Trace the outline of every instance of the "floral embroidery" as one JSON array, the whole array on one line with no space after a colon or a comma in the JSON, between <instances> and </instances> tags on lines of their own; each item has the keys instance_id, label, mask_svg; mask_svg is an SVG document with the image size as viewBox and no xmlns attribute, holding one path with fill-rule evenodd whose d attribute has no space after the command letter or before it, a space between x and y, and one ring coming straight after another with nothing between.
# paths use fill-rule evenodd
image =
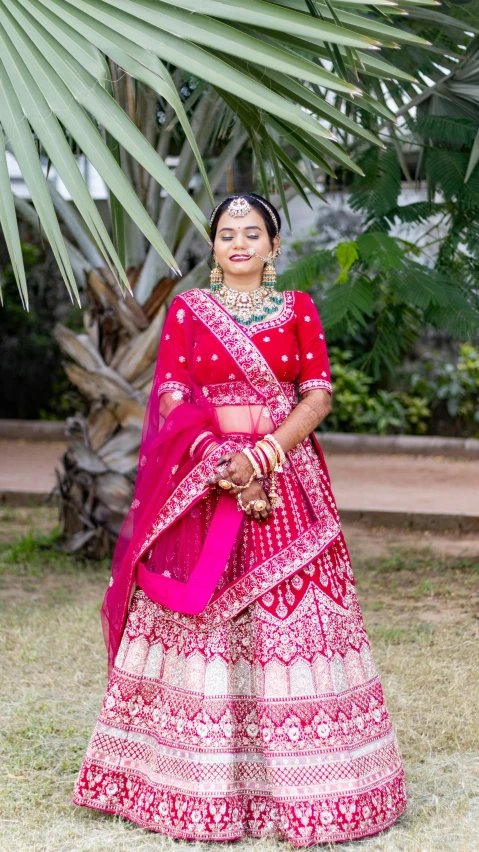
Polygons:
<instances>
[{"instance_id":1,"label":"floral embroidery","mask_svg":"<svg viewBox=\"0 0 479 852\"><path fill-rule=\"evenodd\" d=\"M330 393L332 393L332 386L330 382L326 380L322 379L312 379L299 383L299 391L302 396L306 391L314 389L322 389L326 390Z\"/></svg>"},{"instance_id":2,"label":"floral embroidery","mask_svg":"<svg viewBox=\"0 0 479 852\"><path fill-rule=\"evenodd\" d=\"M181 355L180 355L178 359L181 362L185 362L186 360L185 356Z\"/></svg>"},{"instance_id":3,"label":"floral embroidery","mask_svg":"<svg viewBox=\"0 0 479 852\"><path fill-rule=\"evenodd\" d=\"M177 472L179 465L177 464L171 467L171 473L174 474Z\"/></svg>"},{"instance_id":4,"label":"floral embroidery","mask_svg":"<svg viewBox=\"0 0 479 852\"><path fill-rule=\"evenodd\" d=\"M288 356L284 354L280 357L282 357L282 361L286 362L287 360L288 362Z\"/></svg>"},{"instance_id":5,"label":"floral embroidery","mask_svg":"<svg viewBox=\"0 0 479 852\"><path fill-rule=\"evenodd\" d=\"M213 354L211 357L212 360L218 360L218 356L217 354Z\"/></svg>"},{"instance_id":6,"label":"floral embroidery","mask_svg":"<svg viewBox=\"0 0 479 852\"><path fill-rule=\"evenodd\" d=\"M170 373L172 372L168 372L165 374L165 378L170 379L172 374Z\"/></svg>"},{"instance_id":7,"label":"floral embroidery","mask_svg":"<svg viewBox=\"0 0 479 852\"><path fill-rule=\"evenodd\" d=\"M266 342L270 342L270 338L269 336L265 336L264 338L263 336L263 341Z\"/></svg>"},{"instance_id":8,"label":"floral embroidery","mask_svg":"<svg viewBox=\"0 0 479 852\"><path fill-rule=\"evenodd\" d=\"M305 322L310 322L311 318L309 315L306 315L304 318Z\"/></svg>"},{"instance_id":9,"label":"floral embroidery","mask_svg":"<svg viewBox=\"0 0 479 852\"><path fill-rule=\"evenodd\" d=\"M233 381L231 382L215 383L203 385L203 393L208 396L211 403L217 406L230 404L235 405L245 405L258 404L262 405L264 402L264 395L256 391L246 381ZM286 394L291 405L296 404L296 387L294 382L280 382L281 386Z\"/></svg>"},{"instance_id":10,"label":"floral embroidery","mask_svg":"<svg viewBox=\"0 0 479 852\"><path fill-rule=\"evenodd\" d=\"M131 505L131 509L135 509L139 507L140 505L140 501L136 498L132 501Z\"/></svg>"},{"instance_id":11,"label":"floral embroidery","mask_svg":"<svg viewBox=\"0 0 479 852\"><path fill-rule=\"evenodd\" d=\"M196 361L199 362L201 361L201 356L197 356Z\"/></svg>"},{"instance_id":12,"label":"floral embroidery","mask_svg":"<svg viewBox=\"0 0 479 852\"><path fill-rule=\"evenodd\" d=\"M165 340L169 340L170 338L170 334L166 334L165 336Z\"/></svg>"},{"instance_id":13,"label":"floral embroidery","mask_svg":"<svg viewBox=\"0 0 479 852\"><path fill-rule=\"evenodd\" d=\"M182 391L178 390L174 390L172 394L172 399L176 401L183 399L183 395Z\"/></svg>"},{"instance_id":14,"label":"floral embroidery","mask_svg":"<svg viewBox=\"0 0 479 852\"><path fill-rule=\"evenodd\" d=\"M179 309L176 314L176 316L178 320L179 323L183 323L184 318L185 314L185 310L183 309Z\"/></svg>"},{"instance_id":15,"label":"floral embroidery","mask_svg":"<svg viewBox=\"0 0 479 852\"><path fill-rule=\"evenodd\" d=\"M278 329L279 333L284 333L284 329L280 328Z\"/></svg>"},{"instance_id":16,"label":"floral embroidery","mask_svg":"<svg viewBox=\"0 0 479 852\"><path fill-rule=\"evenodd\" d=\"M109 582L108 586L110 587L113 586L114 580L113 576L112 578L111 576Z\"/></svg>"},{"instance_id":17,"label":"floral embroidery","mask_svg":"<svg viewBox=\"0 0 479 852\"><path fill-rule=\"evenodd\" d=\"M309 352L305 354L307 359L312 359L313 357L313 353Z\"/></svg>"},{"instance_id":18,"label":"floral embroidery","mask_svg":"<svg viewBox=\"0 0 479 852\"><path fill-rule=\"evenodd\" d=\"M230 380L234 380L235 379L235 375L234 373L230 373L228 377Z\"/></svg>"},{"instance_id":19,"label":"floral embroidery","mask_svg":"<svg viewBox=\"0 0 479 852\"><path fill-rule=\"evenodd\" d=\"M187 385L180 382L172 381L163 382L159 385L158 390L158 396L161 396L161 394L171 392L173 399L177 400L184 397L184 396L189 397L190 393L190 389ZM180 392L180 396L174 395Z\"/></svg>"},{"instance_id":20,"label":"floral embroidery","mask_svg":"<svg viewBox=\"0 0 479 852\"><path fill-rule=\"evenodd\" d=\"M321 375L323 376L321 377L326 377L327 375L328 374L324 371L322 371Z\"/></svg>"},{"instance_id":21,"label":"floral embroidery","mask_svg":"<svg viewBox=\"0 0 479 852\"><path fill-rule=\"evenodd\" d=\"M324 340L324 335L322 334L320 334L318 335L319 339Z\"/></svg>"}]
</instances>

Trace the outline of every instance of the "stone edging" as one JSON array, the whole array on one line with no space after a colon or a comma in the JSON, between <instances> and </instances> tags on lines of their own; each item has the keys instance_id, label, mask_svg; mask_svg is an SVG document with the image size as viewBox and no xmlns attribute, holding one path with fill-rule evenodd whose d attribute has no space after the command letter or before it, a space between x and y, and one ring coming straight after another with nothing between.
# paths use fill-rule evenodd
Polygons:
<instances>
[{"instance_id":1,"label":"stone edging","mask_svg":"<svg viewBox=\"0 0 479 852\"><path fill-rule=\"evenodd\" d=\"M368 434L362 434L315 432L319 442L326 453L428 455L473 458L479 459L479 439L469 439L423 436L407 436L403 435L383 436ZM37 421L0 419L0 439L34 441L66 441L67 422L57 421Z\"/></svg>"},{"instance_id":2,"label":"stone edging","mask_svg":"<svg viewBox=\"0 0 479 852\"><path fill-rule=\"evenodd\" d=\"M427 455L472 458L479 459L479 440L428 436L407 436L403 435L383 436L366 434L331 433L315 432L317 437L324 451L330 454L336 453L363 454L376 454Z\"/></svg>"}]
</instances>

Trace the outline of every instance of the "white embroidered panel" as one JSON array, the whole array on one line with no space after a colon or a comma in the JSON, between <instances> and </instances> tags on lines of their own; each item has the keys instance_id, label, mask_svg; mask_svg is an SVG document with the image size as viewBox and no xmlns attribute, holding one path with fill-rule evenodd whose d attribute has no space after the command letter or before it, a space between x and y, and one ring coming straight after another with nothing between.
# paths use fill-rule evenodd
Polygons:
<instances>
[{"instance_id":1,"label":"white embroidered panel","mask_svg":"<svg viewBox=\"0 0 479 852\"><path fill-rule=\"evenodd\" d=\"M190 690L201 692L204 687L206 663L203 656L199 653L193 653L188 656L186 660L184 674L184 688Z\"/></svg>"},{"instance_id":2,"label":"white embroidered panel","mask_svg":"<svg viewBox=\"0 0 479 852\"><path fill-rule=\"evenodd\" d=\"M158 643L151 646L150 647L148 655L143 672L143 676L160 679L161 667L163 656L163 647Z\"/></svg>"},{"instance_id":3,"label":"white embroidered panel","mask_svg":"<svg viewBox=\"0 0 479 852\"><path fill-rule=\"evenodd\" d=\"M369 646L363 643L361 650L361 656L364 669L366 677L369 679L375 678L377 675L377 670Z\"/></svg>"},{"instance_id":4,"label":"white embroidered panel","mask_svg":"<svg viewBox=\"0 0 479 852\"><path fill-rule=\"evenodd\" d=\"M145 637L139 637L131 642L128 648L123 666L123 670L136 675L141 675L148 655L148 644Z\"/></svg>"},{"instance_id":5,"label":"white embroidered panel","mask_svg":"<svg viewBox=\"0 0 479 852\"><path fill-rule=\"evenodd\" d=\"M332 693L334 690L329 663L327 659L321 655L317 655L317 656L313 663L313 669L316 692L319 695Z\"/></svg>"},{"instance_id":6,"label":"white embroidered panel","mask_svg":"<svg viewBox=\"0 0 479 852\"><path fill-rule=\"evenodd\" d=\"M304 659L299 659L294 662L290 669L290 693L292 697L312 695L315 693L311 668L309 664Z\"/></svg>"},{"instance_id":7,"label":"white embroidered panel","mask_svg":"<svg viewBox=\"0 0 479 852\"><path fill-rule=\"evenodd\" d=\"M331 662L331 672L334 691L338 693L348 690L349 686L343 661L339 655L335 654Z\"/></svg>"},{"instance_id":8,"label":"white embroidered panel","mask_svg":"<svg viewBox=\"0 0 479 852\"><path fill-rule=\"evenodd\" d=\"M351 648L347 652L344 660L349 686L355 686L364 682L365 678L361 655L355 649Z\"/></svg>"},{"instance_id":9,"label":"white embroidered panel","mask_svg":"<svg viewBox=\"0 0 479 852\"><path fill-rule=\"evenodd\" d=\"M226 663L220 658L218 657L207 665L206 670L204 691L205 695L221 695L227 693L227 668Z\"/></svg>"},{"instance_id":10,"label":"white embroidered panel","mask_svg":"<svg viewBox=\"0 0 479 852\"><path fill-rule=\"evenodd\" d=\"M265 666L265 674L264 697L287 697L289 692L288 677L288 668L277 660L273 660Z\"/></svg>"}]
</instances>

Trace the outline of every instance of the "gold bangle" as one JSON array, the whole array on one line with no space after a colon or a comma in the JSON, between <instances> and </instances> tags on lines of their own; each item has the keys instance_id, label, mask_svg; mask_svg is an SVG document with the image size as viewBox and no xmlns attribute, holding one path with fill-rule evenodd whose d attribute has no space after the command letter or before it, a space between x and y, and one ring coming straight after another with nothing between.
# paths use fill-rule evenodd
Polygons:
<instances>
[{"instance_id":1,"label":"gold bangle","mask_svg":"<svg viewBox=\"0 0 479 852\"><path fill-rule=\"evenodd\" d=\"M277 451L279 460L281 465L286 461L286 456L281 446L275 437L270 433L266 434L263 439L271 441L270 442L273 444Z\"/></svg>"},{"instance_id":2,"label":"gold bangle","mask_svg":"<svg viewBox=\"0 0 479 852\"><path fill-rule=\"evenodd\" d=\"M259 446L260 448L265 454L269 464L270 472L275 468L277 461L277 454L275 448L271 444L263 440L258 441L256 446Z\"/></svg>"}]
</instances>

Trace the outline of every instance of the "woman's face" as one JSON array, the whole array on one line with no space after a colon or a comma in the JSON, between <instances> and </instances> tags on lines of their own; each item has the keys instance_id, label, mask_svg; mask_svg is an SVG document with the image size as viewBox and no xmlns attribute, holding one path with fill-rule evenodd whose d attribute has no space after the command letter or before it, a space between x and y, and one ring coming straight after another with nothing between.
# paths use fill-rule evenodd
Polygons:
<instances>
[{"instance_id":1,"label":"woman's face","mask_svg":"<svg viewBox=\"0 0 479 852\"><path fill-rule=\"evenodd\" d=\"M266 258L269 253L276 250L280 243L280 239L278 235L271 240L266 229L265 223L261 215L256 209L252 208L248 214L242 217L231 216L227 211L223 212L219 219L213 247L218 263L223 269L225 280L233 276L237 278L243 276L253 279L257 277L261 281L264 261L253 255L248 254L248 249L253 249L259 255Z\"/></svg>"}]
</instances>

